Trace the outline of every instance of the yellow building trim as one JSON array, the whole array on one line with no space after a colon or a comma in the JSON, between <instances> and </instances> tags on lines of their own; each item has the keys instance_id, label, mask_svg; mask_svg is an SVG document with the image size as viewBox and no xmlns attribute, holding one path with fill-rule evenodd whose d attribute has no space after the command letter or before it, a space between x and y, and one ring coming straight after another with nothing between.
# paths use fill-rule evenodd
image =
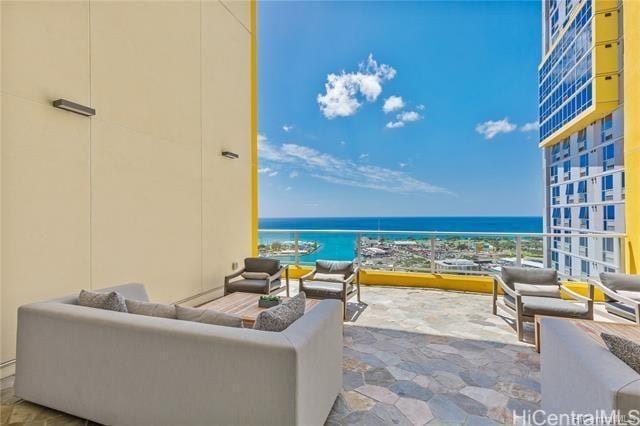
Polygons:
<instances>
[{"instance_id":1,"label":"yellow building trim","mask_svg":"<svg viewBox=\"0 0 640 426\"><path fill-rule=\"evenodd\" d=\"M251 0L250 4L251 12L251 79L251 206L252 210L251 215L251 245L252 243L251 252L254 257L258 254L258 190L259 192L258 183L258 79L257 56L257 0Z\"/></svg>"},{"instance_id":2,"label":"yellow building trim","mask_svg":"<svg viewBox=\"0 0 640 426\"><path fill-rule=\"evenodd\" d=\"M626 101L624 105L624 135L626 199L625 216L627 238L625 249L625 261L626 271L633 274L640 274L640 104L638 100L640 96L640 1L626 0L623 2L624 66L624 97Z\"/></svg>"}]
</instances>

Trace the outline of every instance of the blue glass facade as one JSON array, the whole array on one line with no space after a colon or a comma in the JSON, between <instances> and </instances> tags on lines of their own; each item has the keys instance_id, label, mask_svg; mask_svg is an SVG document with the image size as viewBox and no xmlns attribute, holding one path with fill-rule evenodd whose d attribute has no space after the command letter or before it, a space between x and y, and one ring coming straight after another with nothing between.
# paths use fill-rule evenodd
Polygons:
<instances>
[{"instance_id":1,"label":"blue glass facade","mask_svg":"<svg viewBox=\"0 0 640 426\"><path fill-rule=\"evenodd\" d=\"M593 101L592 84L592 55L593 35L591 25L593 14L591 1L585 1L582 7L539 70L539 105L540 129L540 140L543 140L587 108L591 106Z\"/></svg>"}]
</instances>

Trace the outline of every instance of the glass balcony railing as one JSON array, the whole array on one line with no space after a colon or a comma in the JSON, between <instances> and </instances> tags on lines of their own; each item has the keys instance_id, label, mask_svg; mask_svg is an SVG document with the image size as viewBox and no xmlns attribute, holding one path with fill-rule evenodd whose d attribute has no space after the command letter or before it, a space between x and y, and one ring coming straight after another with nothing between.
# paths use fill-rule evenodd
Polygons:
<instances>
[{"instance_id":1,"label":"glass balcony railing","mask_svg":"<svg viewBox=\"0 0 640 426\"><path fill-rule=\"evenodd\" d=\"M290 265L311 266L319 259L353 261L365 269L375 270L474 275L488 275L499 272L502 266L517 265L538 268L551 267L550 250L557 247L557 234L529 233L501 233L406 231L358 230L319 230L261 229L259 233L259 256L277 258ZM571 237L595 239L593 247L601 247L603 237L615 239L619 247L624 236L615 234L577 234L563 234L564 242L571 241ZM563 255L576 256L576 262L585 257L576 243L574 254L572 244L562 244ZM587 260L602 264L603 268L613 266L600 257ZM560 274L567 275L563 263ZM622 270L619 264L615 270Z\"/></svg>"}]
</instances>

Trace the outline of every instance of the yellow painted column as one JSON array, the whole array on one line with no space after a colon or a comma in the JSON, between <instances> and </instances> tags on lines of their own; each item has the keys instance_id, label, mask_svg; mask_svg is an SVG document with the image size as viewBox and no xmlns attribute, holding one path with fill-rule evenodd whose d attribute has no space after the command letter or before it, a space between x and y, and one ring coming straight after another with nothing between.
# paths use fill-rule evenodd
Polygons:
<instances>
[{"instance_id":1,"label":"yellow painted column","mask_svg":"<svg viewBox=\"0 0 640 426\"><path fill-rule=\"evenodd\" d=\"M258 141L258 79L257 56L257 0L251 0L251 158L251 198L252 196L251 205L252 211L251 218L252 222L251 251L252 255L257 255L258 239Z\"/></svg>"},{"instance_id":2,"label":"yellow painted column","mask_svg":"<svg viewBox=\"0 0 640 426\"><path fill-rule=\"evenodd\" d=\"M633 274L640 274L640 101L640 39L640 1L634 0L624 0L623 5L624 90L624 129L626 201L626 226L627 240L625 249L626 265L626 271Z\"/></svg>"}]
</instances>

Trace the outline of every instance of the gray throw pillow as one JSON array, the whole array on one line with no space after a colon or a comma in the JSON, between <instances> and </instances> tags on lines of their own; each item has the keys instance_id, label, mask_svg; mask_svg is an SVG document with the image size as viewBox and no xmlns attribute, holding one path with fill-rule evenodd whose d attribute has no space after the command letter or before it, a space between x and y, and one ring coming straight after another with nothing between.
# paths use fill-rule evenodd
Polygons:
<instances>
[{"instance_id":1,"label":"gray throw pillow","mask_svg":"<svg viewBox=\"0 0 640 426\"><path fill-rule=\"evenodd\" d=\"M185 307L184 306L176 305L176 316L178 320L190 321L222 326L243 328L243 322L241 317L209 309Z\"/></svg>"},{"instance_id":2,"label":"gray throw pillow","mask_svg":"<svg viewBox=\"0 0 640 426\"><path fill-rule=\"evenodd\" d=\"M78 305L83 306L121 312L128 312L124 297L116 291L112 291L108 293L102 293L83 290L80 293L78 299Z\"/></svg>"},{"instance_id":3,"label":"gray throw pillow","mask_svg":"<svg viewBox=\"0 0 640 426\"><path fill-rule=\"evenodd\" d=\"M156 303L141 301L130 299L125 299L127 310L129 313L141 315L159 317L172 319L176 319L176 307L173 305Z\"/></svg>"},{"instance_id":4,"label":"gray throw pillow","mask_svg":"<svg viewBox=\"0 0 640 426\"><path fill-rule=\"evenodd\" d=\"M269 278L270 276L268 273L264 272L245 272L241 274L243 278L250 280L265 280Z\"/></svg>"},{"instance_id":5,"label":"gray throw pillow","mask_svg":"<svg viewBox=\"0 0 640 426\"><path fill-rule=\"evenodd\" d=\"M640 374L640 345L630 340L614 335L602 332L601 336L606 345L613 355L617 357L630 367Z\"/></svg>"},{"instance_id":6,"label":"gray throw pillow","mask_svg":"<svg viewBox=\"0 0 640 426\"><path fill-rule=\"evenodd\" d=\"M284 330L304 314L306 305L306 297L304 291L292 298L287 300L279 305L268 309L262 312L258 315L254 324L254 329L265 331L274 331L279 332Z\"/></svg>"}]
</instances>

